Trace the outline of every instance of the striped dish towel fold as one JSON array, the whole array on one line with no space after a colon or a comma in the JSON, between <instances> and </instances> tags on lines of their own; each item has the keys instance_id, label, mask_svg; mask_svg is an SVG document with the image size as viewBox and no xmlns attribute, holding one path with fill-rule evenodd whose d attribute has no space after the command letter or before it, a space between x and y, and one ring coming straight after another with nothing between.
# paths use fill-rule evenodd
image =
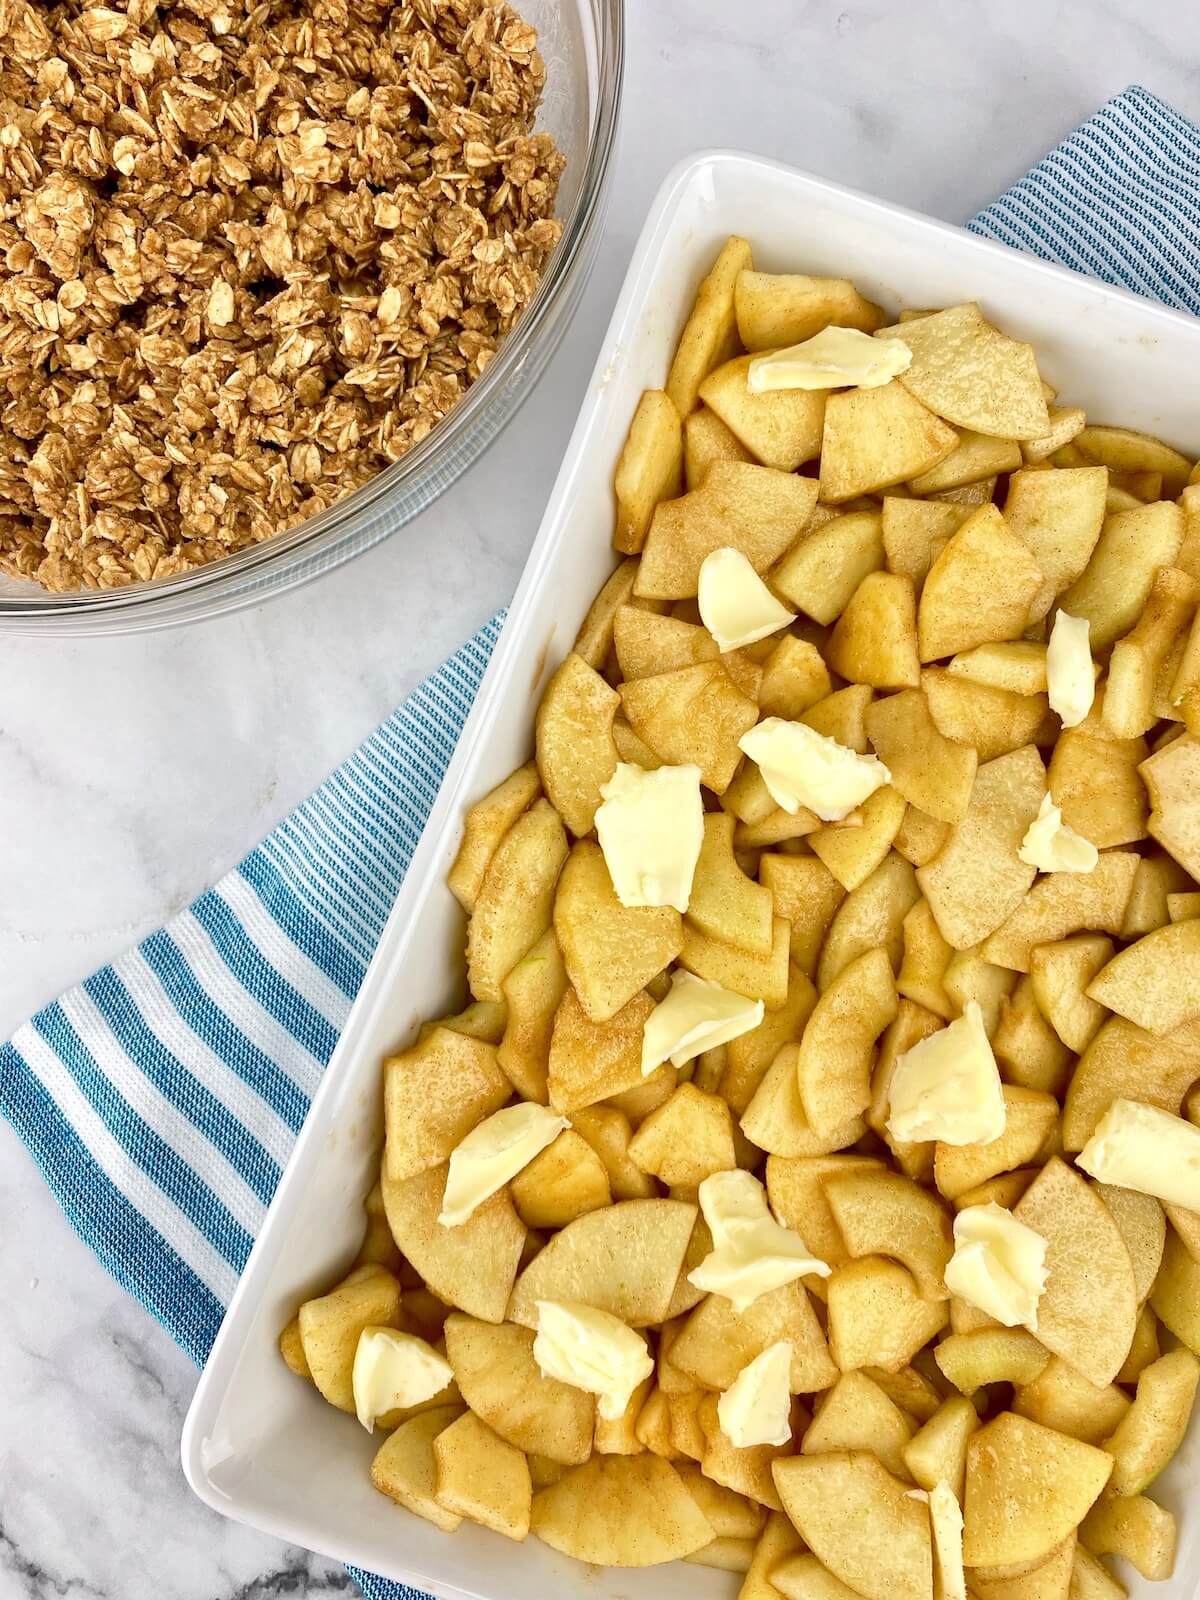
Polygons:
<instances>
[{"instance_id":1,"label":"striped dish towel fold","mask_svg":"<svg viewBox=\"0 0 1200 1600\"><path fill-rule=\"evenodd\" d=\"M204 1362L302 1121L374 950L500 630L500 617L487 624L234 870L159 932L39 1013L0 1052L0 1107L29 1149L71 1223L116 1279L147 1308L199 1365ZM1182 309L1200 314L1200 127L1136 86L1113 99L968 226L971 230ZM413 1600L414 1590L358 1571L353 1575L369 1600Z\"/></svg>"}]
</instances>

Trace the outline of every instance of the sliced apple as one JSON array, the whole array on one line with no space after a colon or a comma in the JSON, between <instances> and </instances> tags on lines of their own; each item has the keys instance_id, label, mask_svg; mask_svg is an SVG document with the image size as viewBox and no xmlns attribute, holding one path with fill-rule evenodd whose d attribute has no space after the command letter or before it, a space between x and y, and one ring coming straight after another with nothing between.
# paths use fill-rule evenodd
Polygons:
<instances>
[{"instance_id":1,"label":"sliced apple","mask_svg":"<svg viewBox=\"0 0 1200 1600\"><path fill-rule=\"evenodd\" d=\"M1186 1033L1160 1040L1121 1017L1111 1017L1102 1025L1085 1050L1070 1081L1063 1108L1063 1143L1069 1153L1081 1150L1114 1100L1120 1098L1136 1099L1178 1115L1185 1093L1200 1076L1200 1044Z\"/></svg>"},{"instance_id":2,"label":"sliced apple","mask_svg":"<svg viewBox=\"0 0 1200 1600\"><path fill-rule=\"evenodd\" d=\"M1094 1186L1056 1156L1049 1161L1013 1210L1015 1217L1046 1239L1047 1285L1038 1303L1037 1332L1038 1341L1100 1387L1114 1381L1128 1354L1137 1320L1138 1306L1134 1274L1124 1239ZM1103 1318L1094 1314L1097 1303L1105 1307Z\"/></svg>"},{"instance_id":3,"label":"sliced apple","mask_svg":"<svg viewBox=\"0 0 1200 1600\"><path fill-rule=\"evenodd\" d=\"M1140 859L1133 852L1114 850L1101 854L1094 870L1089 873L1055 872L1042 876L1012 913L984 942L983 953L987 961L1023 972L1030 971L1034 949L1086 930L1119 935Z\"/></svg>"},{"instance_id":4,"label":"sliced apple","mask_svg":"<svg viewBox=\"0 0 1200 1600\"><path fill-rule=\"evenodd\" d=\"M699 399L716 414L760 463L789 472L817 456L820 451L826 392L800 389L753 392L748 388L748 370L754 355L740 355L715 368L700 385Z\"/></svg>"},{"instance_id":5,"label":"sliced apple","mask_svg":"<svg viewBox=\"0 0 1200 1600\"><path fill-rule=\"evenodd\" d=\"M1031 604L1044 579L1025 541L1009 527L998 508L990 504L981 506L950 539L930 568L922 589L918 614L919 650L922 662L939 660L989 642L1019 639L1026 625Z\"/></svg>"},{"instance_id":6,"label":"sliced apple","mask_svg":"<svg viewBox=\"0 0 1200 1600\"><path fill-rule=\"evenodd\" d=\"M448 1165L443 1164L396 1183L384 1169L382 1177L383 1198L389 1226L399 1249L426 1284L441 1300L489 1324L503 1321L527 1233L516 1214L506 1191L499 1191L475 1209L465 1223L449 1229L437 1221L442 1208Z\"/></svg>"},{"instance_id":7,"label":"sliced apple","mask_svg":"<svg viewBox=\"0 0 1200 1600\"><path fill-rule=\"evenodd\" d=\"M840 1451L869 1450L894 1475L902 1477L908 1472L902 1454L916 1430L913 1420L864 1373L858 1370L842 1374L819 1402L801 1445L801 1454L808 1455Z\"/></svg>"},{"instance_id":8,"label":"sliced apple","mask_svg":"<svg viewBox=\"0 0 1200 1600\"><path fill-rule=\"evenodd\" d=\"M773 1468L776 1484L788 1516L821 1563L865 1600L933 1600L932 1544L928 1508L903 1480L890 1473L872 1453L847 1451L780 1459Z\"/></svg>"},{"instance_id":9,"label":"sliced apple","mask_svg":"<svg viewBox=\"0 0 1200 1600\"><path fill-rule=\"evenodd\" d=\"M903 949L903 919L921 896L912 865L895 851L891 851L867 879L841 901L829 925L817 965L817 988L824 993L844 969L866 952L881 949L886 952L893 971L899 968Z\"/></svg>"},{"instance_id":10,"label":"sliced apple","mask_svg":"<svg viewBox=\"0 0 1200 1600\"><path fill-rule=\"evenodd\" d=\"M1009 1172L1034 1160L1052 1134L1058 1119L1058 1104L1053 1095L1040 1091L1004 1085L1005 1131L994 1141L960 1146L938 1143L935 1157L936 1186L946 1199L953 1200L998 1174Z\"/></svg>"},{"instance_id":11,"label":"sliced apple","mask_svg":"<svg viewBox=\"0 0 1200 1600\"><path fill-rule=\"evenodd\" d=\"M564 865L553 907L554 928L570 979L584 1013L593 1021L603 1022L613 1017L677 956L682 944L682 918L670 906L624 907L618 900L600 847L591 841L579 841Z\"/></svg>"},{"instance_id":12,"label":"sliced apple","mask_svg":"<svg viewBox=\"0 0 1200 1600\"><path fill-rule=\"evenodd\" d=\"M508 1309L508 1320L535 1329L538 1300L576 1301L611 1313L634 1327L656 1325L667 1319L676 1282L688 1248L697 1214L697 1206L673 1199L628 1200L582 1216L551 1237L517 1280Z\"/></svg>"},{"instance_id":13,"label":"sliced apple","mask_svg":"<svg viewBox=\"0 0 1200 1600\"><path fill-rule=\"evenodd\" d=\"M828 1388L838 1374L803 1282L796 1280L764 1294L740 1314L724 1296L710 1293L692 1312L671 1349L671 1363L706 1388L722 1390L729 1388L743 1368L771 1345L783 1339L792 1342L791 1388L794 1393L811 1393Z\"/></svg>"},{"instance_id":14,"label":"sliced apple","mask_svg":"<svg viewBox=\"0 0 1200 1600\"><path fill-rule=\"evenodd\" d=\"M871 1073L875 1040L896 1014L897 999L890 961L885 951L875 949L860 956L841 971L819 999L805 1027L797 1062L800 1097L808 1120L816 1133L826 1132L865 1110L871 1101Z\"/></svg>"},{"instance_id":15,"label":"sliced apple","mask_svg":"<svg viewBox=\"0 0 1200 1600\"><path fill-rule=\"evenodd\" d=\"M949 1298L943 1275L954 1249L950 1217L938 1198L901 1174L877 1169L862 1169L833 1174L824 1181L825 1194L851 1258L876 1255L895 1257L910 1271L923 1298L936 1301Z\"/></svg>"},{"instance_id":16,"label":"sliced apple","mask_svg":"<svg viewBox=\"0 0 1200 1600\"><path fill-rule=\"evenodd\" d=\"M947 1303L922 1300L913 1276L904 1268L884 1257L866 1257L837 1268L827 1282L827 1297L830 1351L840 1371L877 1367L894 1372L905 1366L948 1322Z\"/></svg>"},{"instance_id":17,"label":"sliced apple","mask_svg":"<svg viewBox=\"0 0 1200 1600\"><path fill-rule=\"evenodd\" d=\"M1073 1532L1104 1489L1112 1469L1112 1458L1100 1450L1010 1412L1001 1414L973 1435L968 1446L964 1510L964 1556L968 1567L992 1567L1043 1560Z\"/></svg>"},{"instance_id":18,"label":"sliced apple","mask_svg":"<svg viewBox=\"0 0 1200 1600\"><path fill-rule=\"evenodd\" d=\"M556 884L569 850L563 825L549 800L539 799L513 823L492 854L475 898L467 934L468 984L475 999L498 1001L503 997L502 985L509 972L549 928Z\"/></svg>"},{"instance_id":19,"label":"sliced apple","mask_svg":"<svg viewBox=\"0 0 1200 1600\"><path fill-rule=\"evenodd\" d=\"M961 950L980 943L1016 911L1033 883L1037 870L1020 859L1020 845L1040 806L1046 787L1045 769L1035 746L1028 745L978 767L967 813L954 828L943 850L927 865L917 870L917 880L948 943Z\"/></svg>"},{"instance_id":20,"label":"sliced apple","mask_svg":"<svg viewBox=\"0 0 1200 1600\"><path fill-rule=\"evenodd\" d=\"M582 837L594 827L595 811L601 802L600 787L611 778L618 759L611 729L620 698L603 677L572 651L552 676L544 692L536 717L537 766L548 798L573 834Z\"/></svg>"},{"instance_id":21,"label":"sliced apple","mask_svg":"<svg viewBox=\"0 0 1200 1600\"><path fill-rule=\"evenodd\" d=\"M652 1453L631 1456L598 1455L534 1496L530 1531L555 1550L595 1566L644 1567L679 1559L704 1547L715 1537L712 1527L672 1466Z\"/></svg>"},{"instance_id":22,"label":"sliced apple","mask_svg":"<svg viewBox=\"0 0 1200 1600\"><path fill-rule=\"evenodd\" d=\"M1163 927L1151 932L1116 954L1091 982L1086 992L1090 998L1158 1037L1200 1018L1200 921L1194 920Z\"/></svg>"},{"instance_id":23,"label":"sliced apple","mask_svg":"<svg viewBox=\"0 0 1200 1600\"><path fill-rule=\"evenodd\" d=\"M892 773L892 784L905 799L929 815L953 824L961 821L967 812L978 760L975 748L945 737L936 726L923 690L916 688L873 701L866 714L867 733L875 752Z\"/></svg>"}]
</instances>

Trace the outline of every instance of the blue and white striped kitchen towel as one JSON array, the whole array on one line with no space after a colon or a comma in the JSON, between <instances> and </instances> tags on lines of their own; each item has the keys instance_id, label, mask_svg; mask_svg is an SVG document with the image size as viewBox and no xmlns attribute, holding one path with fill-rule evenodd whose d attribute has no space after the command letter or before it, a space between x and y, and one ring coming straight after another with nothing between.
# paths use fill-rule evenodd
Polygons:
<instances>
[{"instance_id":1,"label":"blue and white striped kitchen towel","mask_svg":"<svg viewBox=\"0 0 1200 1600\"><path fill-rule=\"evenodd\" d=\"M0 1108L31 1151L71 1223L117 1280L202 1364L384 924L499 632L496 618L437 672L238 867L141 946L40 1012L0 1052ZM968 226L974 231L1200 315L1200 128L1143 89L1133 87L1111 101ZM354 1574L369 1600L411 1600L414 1591L367 1574Z\"/></svg>"}]
</instances>

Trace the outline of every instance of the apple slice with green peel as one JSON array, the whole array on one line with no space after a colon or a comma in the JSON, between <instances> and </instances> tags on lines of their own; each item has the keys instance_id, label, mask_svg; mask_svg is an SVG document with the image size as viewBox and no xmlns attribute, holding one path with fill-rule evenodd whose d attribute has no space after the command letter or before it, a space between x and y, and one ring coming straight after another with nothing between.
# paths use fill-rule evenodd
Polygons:
<instances>
[{"instance_id":1,"label":"apple slice with green peel","mask_svg":"<svg viewBox=\"0 0 1200 1600\"><path fill-rule=\"evenodd\" d=\"M1145 1368L1139 1376L1135 1400L1103 1447L1116 1458L1110 1487L1118 1495L1141 1495L1171 1460L1186 1435L1200 1379L1200 1361L1190 1350L1173 1350Z\"/></svg>"},{"instance_id":2,"label":"apple slice with green peel","mask_svg":"<svg viewBox=\"0 0 1200 1600\"><path fill-rule=\"evenodd\" d=\"M989 1384L1001 1382L1018 1386L1035 1381L1050 1359L1049 1353L1032 1334L1022 1328L984 1326L971 1331L951 1334L939 1343L934 1352L939 1369L961 1394L969 1396Z\"/></svg>"}]
</instances>

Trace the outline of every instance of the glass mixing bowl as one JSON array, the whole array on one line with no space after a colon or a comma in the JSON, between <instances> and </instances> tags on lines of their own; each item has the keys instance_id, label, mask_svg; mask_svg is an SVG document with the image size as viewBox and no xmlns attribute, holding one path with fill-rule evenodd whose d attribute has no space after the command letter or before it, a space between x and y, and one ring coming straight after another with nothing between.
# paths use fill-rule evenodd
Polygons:
<instances>
[{"instance_id":1,"label":"glass mixing bowl","mask_svg":"<svg viewBox=\"0 0 1200 1600\"><path fill-rule=\"evenodd\" d=\"M93 635L139 631L199 619L241 608L308 581L345 562L408 523L466 471L509 422L545 367L577 307L599 243L619 107L623 60L623 0L515 0L518 11L537 28L548 79L537 126L551 132L567 159L556 207L565 229L531 303L486 369L448 415L410 452L331 508L255 546L178 576L106 591L50 594L34 584L0 577L0 633Z\"/></svg>"}]
</instances>

